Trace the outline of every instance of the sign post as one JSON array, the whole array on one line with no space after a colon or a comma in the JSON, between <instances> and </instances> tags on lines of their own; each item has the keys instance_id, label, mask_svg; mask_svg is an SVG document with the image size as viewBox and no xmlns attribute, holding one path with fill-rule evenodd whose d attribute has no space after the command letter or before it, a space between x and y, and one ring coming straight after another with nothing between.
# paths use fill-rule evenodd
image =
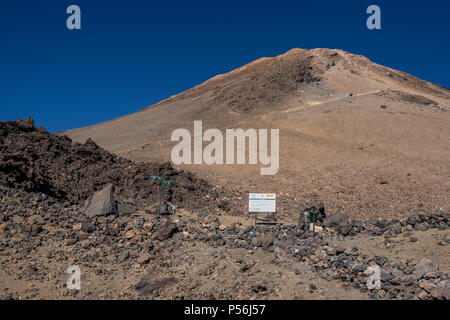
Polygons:
<instances>
[{"instance_id":1,"label":"sign post","mask_svg":"<svg viewBox=\"0 0 450 320\"><path fill-rule=\"evenodd\" d=\"M269 213L276 213L276 194L264 194L250 193L249 196L249 213L255 213L254 217L255 225L257 220L256 213L267 213L267 225L269 225Z\"/></svg>"},{"instance_id":2,"label":"sign post","mask_svg":"<svg viewBox=\"0 0 450 320\"><path fill-rule=\"evenodd\" d=\"M316 221L315 206L313 209L313 235L314 239L316 237L315 228Z\"/></svg>"},{"instance_id":3,"label":"sign post","mask_svg":"<svg viewBox=\"0 0 450 320\"><path fill-rule=\"evenodd\" d=\"M160 195L159 200L158 210L157 212L159 216L160 212L162 201L162 193L164 184L174 184L174 182L169 180L165 180L163 176L150 176L150 179L157 180L161 180L160 189Z\"/></svg>"},{"instance_id":4,"label":"sign post","mask_svg":"<svg viewBox=\"0 0 450 320\"><path fill-rule=\"evenodd\" d=\"M312 209L312 212L306 211L303 212L304 220L305 224L307 224L308 228L309 231L310 229L310 224L312 221L313 226L312 230L313 232L313 236L315 239L316 235L315 227L316 225L316 209L314 206Z\"/></svg>"}]
</instances>

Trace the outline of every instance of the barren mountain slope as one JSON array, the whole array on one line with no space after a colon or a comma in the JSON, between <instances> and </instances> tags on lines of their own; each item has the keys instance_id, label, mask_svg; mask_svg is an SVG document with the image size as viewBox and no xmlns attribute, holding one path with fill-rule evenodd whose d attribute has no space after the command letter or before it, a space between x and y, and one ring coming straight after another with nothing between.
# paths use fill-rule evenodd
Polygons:
<instances>
[{"instance_id":1,"label":"barren mountain slope","mask_svg":"<svg viewBox=\"0 0 450 320\"><path fill-rule=\"evenodd\" d=\"M320 49L310 50L294 49L278 57L260 59L227 74L217 76L194 88L133 114L93 126L64 132L81 143L90 137L102 147L121 156L140 161L168 161L174 143L170 142L171 132L178 128L185 128L193 132L193 120L203 120L203 130L210 128L255 128L280 129L280 170L276 176L259 176L260 165L208 166L184 166L215 183L223 184L241 191L244 198L247 192L277 192L279 196L278 206L308 201L312 198L322 198L329 212L343 212L362 218L373 216L398 216L431 211L432 199L435 206L450 207L450 90L421 80L410 75L375 64L366 58L339 50ZM294 219L297 213L293 211L290 218Z\"/></svg>"}]
</instances>

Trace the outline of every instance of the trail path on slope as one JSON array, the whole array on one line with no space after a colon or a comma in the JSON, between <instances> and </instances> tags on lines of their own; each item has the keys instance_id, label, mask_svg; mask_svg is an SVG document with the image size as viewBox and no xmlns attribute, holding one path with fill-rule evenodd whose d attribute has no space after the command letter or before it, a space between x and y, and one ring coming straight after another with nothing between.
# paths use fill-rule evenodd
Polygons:
<instances>
[{"instance_id":1,"label":"trail path on slope","mask_svg":"<svg viewBox=\"0 0 450 320\"><path fill-rule=\"evenodd\" d=\"M309 101L305 104L298 105L292 106L285 110L284 110L280 112L287 113L300 110L308 106L316 106L325 104L331 102L342 100L349 98L358 97L373 94L379 93L384 91L390 89L390 87L385 87L379 89L373 90L366 92L354 94L352 94L352 96L347 95L343 95L329 99L324 100L320 101ZM260 117L264 120L270 120L270 116L274 113L279 112L281 111L276 110Z\"/></svg>"}]
</instances>

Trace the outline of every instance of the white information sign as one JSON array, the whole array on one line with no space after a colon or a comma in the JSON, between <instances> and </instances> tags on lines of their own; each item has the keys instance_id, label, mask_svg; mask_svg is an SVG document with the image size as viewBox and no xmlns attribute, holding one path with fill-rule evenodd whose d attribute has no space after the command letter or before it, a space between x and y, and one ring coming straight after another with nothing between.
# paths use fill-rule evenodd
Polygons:
<instances>
[{"instance_id":1,"label":"white information sign","mask_svg":"<svg viewBox=\"0 0 450 320\"><path fill-rule=\"evenodd\" d=\"M276 194L260 194L252 193L250 194L249 195L249 212L275 212L276 210Z\"/></svg>"}]
</instances>

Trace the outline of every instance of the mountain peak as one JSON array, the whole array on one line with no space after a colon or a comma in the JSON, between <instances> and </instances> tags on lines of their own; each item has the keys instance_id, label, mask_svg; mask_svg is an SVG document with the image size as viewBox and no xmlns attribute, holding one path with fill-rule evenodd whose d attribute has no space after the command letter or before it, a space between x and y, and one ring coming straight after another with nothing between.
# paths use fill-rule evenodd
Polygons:
<instances>
[{"instance_id":1,"label":"mountain peak","mask_svg":"<svg viewBox=\"0 0 450 320\"><path fill-rule=\"evenodd\" d=\"M215 165L185 166L212 182L246 192L282 192L285 200L290 202L288 194L300 201L316 196L327 201L327 211L336 212L342 210L353 215L362 214L369 208L373 214L388 216L424 211L423 203L432 195L440 195L442 206L450 206L448 169L450 130L450 91L403 72L379 65L362 56L335 49L318 48L313 50L293 49L275 57L261 58L225 74L219 75L195 87L136 113L90 127L73 130L66 133L76 141L82 142L90 137L107 150L132 160L160 162L171 161L171 133L180 127L192 131L194 121L202 120L204 130L215 128L222 130L229 128L280 129L280 167L276 177L259 177L259 167ZM375 194L377 198L376 207L370 204Z\"/></svg>"}]
</instances>

